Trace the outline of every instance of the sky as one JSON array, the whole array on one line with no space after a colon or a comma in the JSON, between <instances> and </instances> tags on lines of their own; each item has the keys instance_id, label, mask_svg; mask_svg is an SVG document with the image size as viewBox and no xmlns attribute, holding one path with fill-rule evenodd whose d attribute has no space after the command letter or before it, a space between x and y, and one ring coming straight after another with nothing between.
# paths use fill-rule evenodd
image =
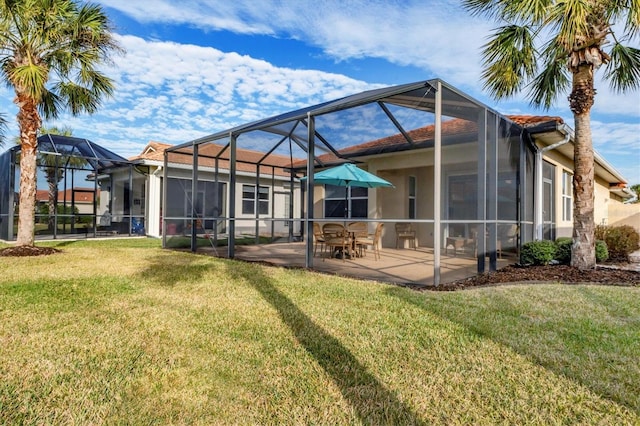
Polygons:
<instances>
[{"instance_id":1,"label":"sky","mask_svg":"<svg viewBox=\"0 0 640 426\"><path fill-rule=\"evenodd\" d=\"M149 141L180 144L245 123L375 88L439 78L490 107L504 114L558 115L573 129L573 117L564 94L549 111L530 106L524 92L507 101L496 101L483 89L481 48L498 23L472 16L460 7L460 1L430 0L334 0L317 1L297 0L261 1L249 0L97 0L112 21L116 38L126 53L113 57L113 63L105 66L104 72L115 81L116 89L113 98L105 100L98 113L73 117L67 114L45 125L71 128L74 136L89 139L125 157L138 155ZM616 95L602 79L602 69L596 75L597 94L591 117L594 147L600 155L632 184L640 183L640 91ZM2 87L0 91L0 109L10 121L9 138L17 134L12 90ZM640 39L631 44L639 48Z\"/></svg>"}]
</instances>

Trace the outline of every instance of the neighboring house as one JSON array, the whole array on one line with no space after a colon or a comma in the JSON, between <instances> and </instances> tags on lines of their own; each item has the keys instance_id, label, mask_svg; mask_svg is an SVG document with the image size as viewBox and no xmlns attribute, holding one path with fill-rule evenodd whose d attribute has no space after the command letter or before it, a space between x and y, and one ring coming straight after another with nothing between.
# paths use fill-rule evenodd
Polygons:
<instances>
[{"instance_id":1,"label":"neighboring house","mask_svg":"<svg viewBox=\"0 0 640 426\"><path fill-rule=\"evenodd\" d=\"M74 206L79 214L87 215L92 215L94 199L99 199L100 195L100 191L99 190L94 198L94 188L76 187L76 188L58 191L57 200L58 205L65 205L68 207ZM48 205L49 199L49 191L39 189L37 192L37 203L41 205Z\"/></svg>"},{"instance_id":2,"label":"neighboring house","mask_svg":"<svg viewBox=\"0 0 640 426\"><path fill-rule=\"evenodd\" d=\"M171 201L167 206L167 212L162 212L164 161L165 150L173 145L151 141L138 156L128 159L144 172L144 178L139 177L133 187L145 202L139 205L144 212L147 236L162 236L163 220L166 216L166 230L169 235L187 235L190 229L191 206L195 204L198 234L225 233L229 207L227 203L230 188L229 163L221 154L225 150L222 145L211 144L200 154L207 158L198 165L198 182L197 195L194 200L191 179L193 165L189 156L171 155L166 173L169 183L166 190ZM257 233L281 236L299 232L299 223L293 226L287 219L293 216L294 211L300 212L300 198L291 197L291 192L298 195L300 191L291 191L292 184L299 188L299 183L293 182L289 172L285 172L283 168L291 163L291 157L243 149L239 149L237 155L236 191L239 195L235 206L236 218L236 232L256 235L255 219L259 218ZM217 176L213 168L216 155L220 155ZM253 164L262 160L263 165L258 169L261 177L257 178L257 167Z\"/></svg>"}]
</instances>

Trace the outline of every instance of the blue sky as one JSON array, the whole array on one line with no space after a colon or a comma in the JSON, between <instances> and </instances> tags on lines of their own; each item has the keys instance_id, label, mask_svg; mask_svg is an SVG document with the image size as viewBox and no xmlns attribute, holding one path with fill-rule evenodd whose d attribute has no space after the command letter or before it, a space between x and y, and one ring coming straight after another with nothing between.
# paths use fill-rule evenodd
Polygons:
<instances>
[{"instance_id":1,"label":"blue sky","mask_svg":"<svg viewBox=\"0 0 640 426\"><path fill-rule=\"evenodd\" d=\"M377 87L440 78L504 114L560 115L573 128L573 120L565 96L559 98L555 107L546 112L529 106L524 93L509 101L496 102L483 91L481 80L481 47L496 24L470 15L459 7L459 1L376 1L354 0L322 1L174 0L99 0L112 20L119 42L127 51L105 70L115 81L117 86L114 98L106 101L99 112L91 116L70 117L65 115L51 125L72 127L75 136L87 138L127 157L138 154L149 141L178 144L250 121ZM602 70L596 75L597 95L592 114L593 145L599 153L632 184L640 182L640 93L615 94L598 78ZM0 107L11 119L10 136L17 133L14 120L16 109L12 103L13 93L6 88L0 88Z\"/></svg>"}]
</instances>

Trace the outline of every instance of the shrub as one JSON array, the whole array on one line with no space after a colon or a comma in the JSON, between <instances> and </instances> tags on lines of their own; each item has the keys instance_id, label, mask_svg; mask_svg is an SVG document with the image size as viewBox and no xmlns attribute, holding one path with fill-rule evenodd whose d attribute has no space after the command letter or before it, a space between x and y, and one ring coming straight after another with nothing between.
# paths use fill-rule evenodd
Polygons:
<instances>
[{"instance_id":1,"label":"shrub","mask_svg":"<svg viewBox=\"0 0 640 426\"><path fill-rule=\"evenodd\" d=\"M532 241L524 244L521 251L520 261L524 265L547 265L555 258L556 252L556 245L553 241L545 240L540 241Z\"/></svg>"},{"instance_id":2,"label":"shrub","mask_svg":"<svg viewBox=\"0 0 640 426\"><path fill-rule=\"evenodd\" d=\"M605 262L609 257L608 248L606 242L602 240L596 240L595 250L596 252L596 262L599 263Z\"/></svg>"},{"instance_id":3,"label":"shrub","mask_svg":"<svg viewBox=\"0 0 640 426\"><path fill-rule=\"evenodd\" d=\"M570 264L571 259L573 239L569 237L561 237L555 240L556 250L555 260L562 264ZM595 247L596 262L599 263L605 262L609 257L607 245L603 240L597 240Z\"/></svg>"},{"instance_id":4,"label":"shrub","mask_svg":"<svg viewBox=\"0 0 640 426\"><path fill-rule=\"evenodd\" d=\"M559 263L564 264L569 264L571 260L572 246L572 238L568 237L561 237L555 240L556 248L556 253L555 258Z\"/></svg>"},{"instance_id":5,"label":"shrub","mask_svg":"<svg viewBox=\"0 0 640 426\"><path fill-rule=\"evenodd\" d=\"M640 236L634 228L628 225L616 226L607 226L601 225L596 227L595 236L597 240L603 240L607 245L609 259L613 261L620 261L625 262L629 260L629 255L639 247Z\"/></svg>"}]
</instances>

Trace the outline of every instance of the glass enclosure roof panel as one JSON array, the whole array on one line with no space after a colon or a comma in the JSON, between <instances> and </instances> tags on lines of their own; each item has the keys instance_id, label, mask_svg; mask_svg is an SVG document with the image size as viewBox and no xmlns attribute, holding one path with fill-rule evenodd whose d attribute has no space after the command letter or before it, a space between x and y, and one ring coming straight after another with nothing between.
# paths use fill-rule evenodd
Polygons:
<instances>
[{"instance_id":1,"label":"glass enclosure roof panel","mask_svg":"<svg viewBox=\"0 0 640 426\"><path fill-rule=\"evenodd\" d=\"M38 137L38 152L44 154L51 154L69 157L75 157L85 159L90 163L94 170L100 170L130 164L127 159L109 150L86 139L67 136L46 134ZM11 149L17 152L21 151L19 145Z\"/></svg>"}]
</instances>

